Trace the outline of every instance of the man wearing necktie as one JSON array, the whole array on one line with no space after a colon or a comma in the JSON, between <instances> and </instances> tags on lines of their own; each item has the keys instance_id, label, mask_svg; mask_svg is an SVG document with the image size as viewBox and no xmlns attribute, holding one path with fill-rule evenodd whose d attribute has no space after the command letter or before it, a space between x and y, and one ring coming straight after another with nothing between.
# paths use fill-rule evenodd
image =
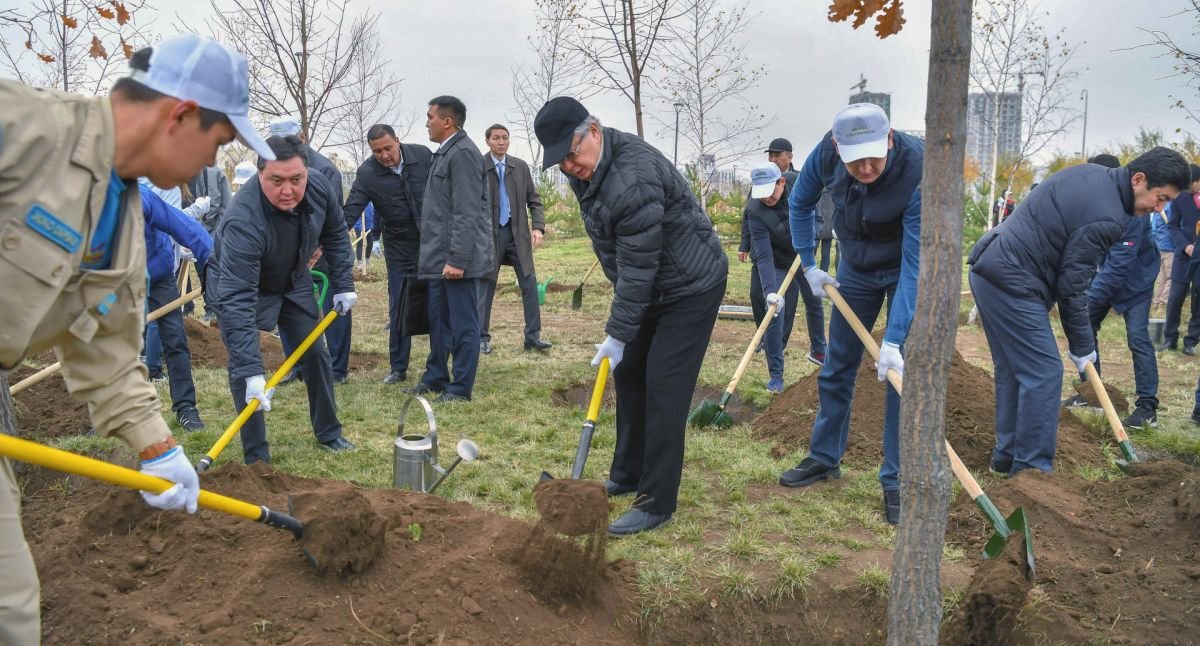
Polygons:
<instances>
[{"instance_id":1,"label":"man wearing necktie","mask_svg":"<svg viewBox=\"0 0 1200 646\"><path fill-rule=\"evenodd\" d=\"M501 265L513 266L521 292L525 321L524 350L549 350L553 345L540 338L541 324L536 275L531 250L541 246L545 229L542 204L528 164L522 160L506 154L509 144L509 133L505 125L495 124L485 130L485 139L490 151L483 156L487 184L492 206L492 220L495 243L495 265L490 280L480 281L479 316L481 324L480 351L489 355L492 349L489 328L492 305Z\"/></svg>"}]
</instances>

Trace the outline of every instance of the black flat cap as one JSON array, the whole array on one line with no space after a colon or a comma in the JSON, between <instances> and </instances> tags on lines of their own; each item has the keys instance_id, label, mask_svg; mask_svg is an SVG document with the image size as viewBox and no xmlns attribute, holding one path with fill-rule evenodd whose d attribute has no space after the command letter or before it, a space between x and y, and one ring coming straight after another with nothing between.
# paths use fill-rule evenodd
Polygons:
<instances>
[{"instance_id":1,"label":"black flat cap","mask_svg":"<svg viewBox=\"0 0 1200 646\"><path fill-rule=\"evenodd\" d=\"M792 145L788 139L784 138L775 138L770 143L768 148L763 152L792 152L793 150Z\"/></svg>"},{"instance_id":2,"label":"black flat cap","mask_svg":"<svg viewBox=\"0 0 1200 646\"><path fill-rule=\"evenodd\" d=\"M547 102L541 109L535 119L534 128L536 137L543 147L543 170L560 163L569 153L574 131L587 117L589 112L579 101L569 97L556 97Z\"/></svg>"}]
</instances>

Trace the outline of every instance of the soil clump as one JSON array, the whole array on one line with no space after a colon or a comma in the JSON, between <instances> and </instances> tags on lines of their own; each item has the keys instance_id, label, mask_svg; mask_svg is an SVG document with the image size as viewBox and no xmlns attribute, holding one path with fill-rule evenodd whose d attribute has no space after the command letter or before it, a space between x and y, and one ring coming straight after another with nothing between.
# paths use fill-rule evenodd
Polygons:
<instances>
[{"instance_id":1,"label":"soil clump","mask_svg":"<svg viewBox=\"0 0 1200 646\"><path fill-rule=\"evenodd\" d=\"M1130 408L1129 401L1121 391L1111 384L1105 383L1104 388L1114 408L1120 415L1124 415L1128 413ZM1075 391L1087 401L1090 406L1099 409L1103 407L1092 384L1089 380L1073 384Z\"/></svg>"},{"instance_id":2,"label":"soil clump","mask_svg":"<svg viewBox=\"0 0 1200 646\"><path fill-rule=\"evenodd\" d=\"M965 464L972 469L985 470L989 466L995 444L995 403L993 378L983 369L969 363L955 350L947 385L945 430L947 439ZM819 405L818 371L802 378L774 400L751 424L757 437L774 442L773 455L781 456L808 444ZM851 411L850 430L844 462L860 466L877 465L882 459L882 436L886 398L886 385L878 381L873 359L865 353L856 378L856 387ZM1070 470L1079 465L1103 465L1104 461L1094 432L1074 416L1063 411L1060 416L1056 457L1056 469Z\"/></svg>"},{"instance_id":3,"label":"soil clump","mask_svg":"<svg viewBox=\"0 0 1200 646\"><path fill-rule=\"evenodd\" d=\"M947 646L1000 646L1010 643L1017 624L1019 613L1024 606L1032 585L1029 580L1025 558L1025 538L1023 534L1014 534L998 557L981 563L976 569L964 597L941 631L940 643Z\"/></svg>"}]
</instances>

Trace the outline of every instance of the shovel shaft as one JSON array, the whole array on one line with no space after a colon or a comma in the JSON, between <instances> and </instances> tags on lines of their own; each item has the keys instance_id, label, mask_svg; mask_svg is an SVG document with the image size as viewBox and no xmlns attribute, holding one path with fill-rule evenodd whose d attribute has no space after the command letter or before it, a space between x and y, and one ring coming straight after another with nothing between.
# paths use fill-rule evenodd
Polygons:
<instances>
[{"instance_id":1,"label":"shovel shaft","mask_svg":"<svg viewBox=\"0 0 1200 646\"><path fill-rule=\"evenodd\" d=\"M131 469L0 433L0 455L15 460L128 488L158 494L174 486L172 482ZM269 509L201 489L199 496L199 506L288 530L300 536L304 527L294 518Z\"/></svg>"},{"instance_id":2,"label":"shovel shaft","mask_svg":"<svg viewBox=\"0 0 1200 646\"><path fill-rule=\"evenodd\" d=\"M572 467L571 478L576 480L581 479L590 449L595 426L593 420L588 420L583 426L574 461Z\"/></svg>"},{"instance_id":3,"label":"shovel shaft","mask_svg":"<svg viewBox=\"0 0 1200 646\"><path fill-rule=\"evenodd\" d=\"M1134 463L1139 461L1127 434L1095 366L1092 362L1088 362L1085 367L1085 375L1102 407L1110 427L1126 460Z\"/></svg>"},{"instance_id":4,"label":"shovel shaft","mask_svg":"<svg viewBox=\"0 0 1200 646\"><path fill-rule=\"evenodd\" d=\"M742 358L726 390L729 395L735 392L740 380L752 358L755 350L773 319L777 311L778 304L772 304L766 311L764 316ZM785 293L801 265L799 256L797 256L783 280L779 289L779 293ZM723 405L720 410L725 410Z\"/></svg>"},{"instance_id":5,"label":"shovel shaft","mask_svg":"<svg viewBox=\"0 0 1200 646\"><path fill-rule=\"evenodd\" d=\"M56 362L10 387L10 395L15 395L43 380L61 369L61 362ZM196 299L201 295L201 290L197 289L178 298L150 313L146 319L147 323L158 319L186 303Z\"/></svg>"},{"instance_id":6,"label":"shovel shaft","mask_svg":"<svg viewBox=\"0 0 1200 646\"><path fill-rule=\"evenodd\" d=\"M187 283L189 270L191 261L186 259L181 261L179 271L177 285L177 291L181 294L183 294Z\"/></svg>"},{"instance_id":7,"label":"shovel shaft","mask_svg":"<svg viewBox=\"0 0 1200 646\"><path fill-rule=\"evenodd\" d=\"M284 377L291 372L298 361L324 332L337 316L337 312L331 310L325 316L270 378L266 383L265 390L269 391L277 386ZM202 473L208 469L236 434L260 406L258 399L252 399L242 410L234 421L201 459L196 467L198 472Z\"/></svg>"},{"instance_id":8,"label":"shovel shaft","mask_svg":"<svg viewBox=\"0 0 1200 646\"><path fill-rule=\"evenodd\" d=\"M599 265L601 261L597 258L585 273L577 289L581 290L586 282L590 276Z\"/></svg>"},{"instance_id":9,"label":"shovel shaft","mask_svg":"<svg viewBox=\"0 0 1200 646\"><path fill-rule=\"evenodd\" d=\"M609 369L610 361L608 357L604 357L601 361L589 403L589 407L587 411L587 420L593 423L597 420L602 403L609 373Z\"/></svg>"}]
</instances>

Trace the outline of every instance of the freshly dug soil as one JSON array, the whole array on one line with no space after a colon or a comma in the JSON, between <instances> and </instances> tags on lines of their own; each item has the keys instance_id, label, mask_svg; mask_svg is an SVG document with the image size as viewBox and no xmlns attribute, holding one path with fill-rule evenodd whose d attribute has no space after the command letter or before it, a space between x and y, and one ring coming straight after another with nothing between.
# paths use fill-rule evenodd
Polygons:
<instances>
[{"instance_id":1,"label":"freshly dug soil","mask_svg":"<svg viewBox=\"0 0 1200 646\"><path fill-rule=\"evenodd\" d=\"M192 317L185 317L184 321L193 367L218 368L226 368L228 361L228 355L220 334L219 328L215 325L209 325ZM276 370L285 359L279 339L266 332L260 332L260 346L265 368L270 371Z\"/></svg>"},{"instance_id":2,"label":"freshly dug soil","mask_svg":"<svg viewBox=\"0 0 1200 646\"><path fill-rule=\"evenodd\" d=\"M340 491L331 486L328 491L302 493L289 498L289 511L305 526L300 545L306 556L313 561L316 568L322 575L349 575L365 572L377 559L385 548L386 522L375 514L366 498L348 485Z\"/></svg>"},{"instance_id":3,"label":"freshly dug soil","mask_svg":"<svg viewBox=\"0 0 1200 646\"><path fill-rule=\"evenodd\" d=\"M555 530L568 536L575 536L593 533L608 523L609 507L607 495L602 484L597 481L585 480L555 479L540 482L535 486L533 496L542 521Z\"/></svg>"},{"instance_id":4,"label":"freshly dug soil","mask_svg":"<svg viewBox=\"0 0 1200 646\"><path fill-rule=\"evenodd\" d=\"M18 432L21 436L33 439L48 439L83 434L91 429L90 415L86 405L71 397L60 371L25 389L13 398ZM32 359L38 368L22 366L9 375L9 386L14 385L44 367L55 363L57 359L53 352L45 352Z\"/></svg>"},{"instance_id":5,"label":"freshly dug soil","mask_svg":"<svg viewBox=\"0 0 1200 646\"><path fill-rule=\"evenodd\" d=\"M1200 470L1175 460L1162 460L1139 466L1135 476L1109 481L1088 481L1063 470L1049 475L1027 469L1016 476L987 483L986 492L1003 514L1022 506L1031 525L1037 572L1036 593L1044 602L1027 605L1009 643L1127 643L1170 644L1191 642L1200 627L1194 604L1200 593L1200 529L1193 504L1200 492ZM965 547L970 558L978 558L991 528L964 492L952 505L946 541ZM1007 595L1008 581L1002 578L971 589L973 593L990 593L1000 599Z\"/></svg>"},{"instance_id":6,"label":"freshly dug soil","mask_svg":"<svg viewBox=\"0 0 1200 646\"><path fill-rule=\"evenodd\" d=\"M955 350L948 382L945 426L946 438L969 468L984 470L989 466L995 442L995 406L993 378L984 369L971 365ZM808 446L819 405L818 371L806 376L788 388L753 421L752 428L758 437L776 442L771 451L776 455L785 455L799 446ZM851 412L850 430L845 462L861 466L877 464L882 460L882 434L886 393L884 384L878 381L873 359L865 353L856 380L856 386ZM1058 470L1069 470L1078 465L1102 465L1104 461L1097 436L1073 415L1062 411L1060 415L1056 459Z\"/></svg>"},{"instance_id":7,"label":"freshly dug soil","mask_svg":"<svg viewBox=\"0 0 1200 646\"><path fill-rule=\"evenodd\" d=\"M558 406L580 409L586 411L590 403L593 383L573 385L567 388L555 390L551 396L551 402ZM760 408L748 402L743 402L735 391L728 404L725 411L736 423L747 423L755 419L760 413ZM723 394L725 386L713 386L698 384L692 399L692 410L702 401L708 399L718 403ZM602 403L602 409L615 410L616 398L612 380L607 383Z\"/></svg>"},{"instance_id":8,"label":"freshly dug soil","mask_svg":"<svg viewBox=\"0 0 1200 646\"><path fill-rule=\"evenodd\" d=\"M557 282L552 282L547 285L546 291L549 293L572 292L579 286L577 285L569 285ZM586 285L585 290L586 292Z\"/></svg>"},{"instance_id":9,"label":"freshly dug soil","mask_svg":"<svg viewBox=\"0 0 1200 646\"><path fill-rule=\"evenodd\" d=\"M942 629L939 642L948 646L1000 646L1011 643L1013 634L1017 627L1018 615L1025 604L1032 585L1027 577L1024 535L1015 535L997 558L985 561L977 567L963 599Z\"/></svg>"},{"instance_id":10,"label":"freshly dug soil","mask_svg":"<svg viewBox=\"0 0 1200 646\"><path fill-rule=\"evenodd\" d=\"M1130 405L1128 400L1122 392L1111 384L1105 383L1104 388L1110 399L1114 408L1119 414L1123 416L1128 413ZM1090 406L1097 408L1103 408L1091 382L1086 381L1074 384L1074 389L1078 394L1086 399Z\"/></svg>"},{"instance_id":11,"label":"freshly dug soil","mask_svg":"<svg viewBox=\"0 0 1200 646\"><path fill-rule=\"evenodd\" d=\"M330 513L328 503L358 498L354 505L386 521L385 540L373 566L341 576L323 576L306 560L291 533L205 509L194 516L150 509L135 492L89 483L63 494L52 488L24 500L23 523L41 572L44 644L283 643L529 644L629 643L637 640L632 621L635 574L627 564L605 564L602 557L591 571L547 547L551 538L580 553L583 548L520 522L435 496L391 489L352 491L343 483L276 474L267 467L227 464L203 475L204 487L274 509L287 510L287 491L294 495L297 513L315 531L334 533L342 510ZM534 579L505 555L542 554L541 578ZM587 590L588 604L571 603L566 596L543 602L573 578L575 591ZM310 495L325 501L311 508L324 518L308 518Z\"/></svg>"}]
</instances>

